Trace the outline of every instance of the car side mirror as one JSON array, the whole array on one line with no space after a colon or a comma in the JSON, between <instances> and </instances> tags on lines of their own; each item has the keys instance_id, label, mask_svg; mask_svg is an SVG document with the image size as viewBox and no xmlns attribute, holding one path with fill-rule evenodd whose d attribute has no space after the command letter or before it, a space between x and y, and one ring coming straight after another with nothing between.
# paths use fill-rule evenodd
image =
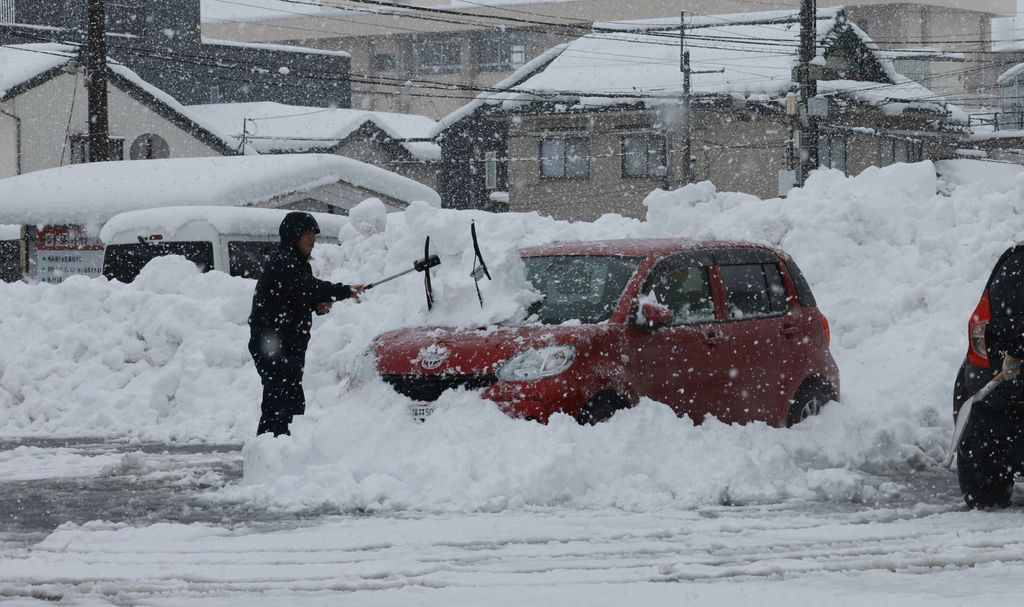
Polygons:
<instances>
[{"instance_id":1,"label":"car side mirror","mask_svg":"<svg viewBox=\"0 0 1024 607\"><path fill-rule=\"evenodd\" d=\"M647 302L641 305L640 312L636 321L637 326L644 329L653 330L671 324L675 318L674 312L669 308L661 304Z\"/></svg>"}]
</instances>

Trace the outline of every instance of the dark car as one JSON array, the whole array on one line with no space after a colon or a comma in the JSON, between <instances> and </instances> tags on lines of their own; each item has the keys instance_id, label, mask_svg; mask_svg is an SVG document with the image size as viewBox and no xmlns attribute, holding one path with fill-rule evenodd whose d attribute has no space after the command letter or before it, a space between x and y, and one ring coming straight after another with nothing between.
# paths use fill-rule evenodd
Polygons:
<instances>
[{"instance_id":1,"label":"dark car","mask_svg":"<svg viewBox=\"0 0 1024 607\"><path fill-rule=\"evenodd\" d=\"M1009 384L996 389L986 398L972 407L969 424L965 427L957 452L958 480L967 505L973 508L1001 507L1009 504L1013 492L1015 475L1024 471L1024 411L1019 395L1020 387ZM993 268L978 304L968 321L968 351L955 380L953 410L955 419L965 401L975 394L999 373L1005 354L1024 358L1024 243L1019 243L1003 253Z\"/></svg>"},{"instance_id":2,"label":"dark car","mask_svg":"<svg viewBox=\"0 0 1024 607\"><path fill-rule=\"evenodd\" d=\"M553 413L565 413L586 424L601 421L648 396L699 422L709 414L726 423L761 421L780 427L795 424L839 396L839 374L829 350L829 328L797 266L787 254L767 246L740 242L701 242L673 239L620 240L561 243L521 250L527 278L543 297L529 309L525 324L481 330L431 327L401 329L378 336L373 344L379 374L398 391L417 401L416 412L427 415L442 392L455 388L479 389L510 415L546 422Z\"/></svg>"}]
</instances>

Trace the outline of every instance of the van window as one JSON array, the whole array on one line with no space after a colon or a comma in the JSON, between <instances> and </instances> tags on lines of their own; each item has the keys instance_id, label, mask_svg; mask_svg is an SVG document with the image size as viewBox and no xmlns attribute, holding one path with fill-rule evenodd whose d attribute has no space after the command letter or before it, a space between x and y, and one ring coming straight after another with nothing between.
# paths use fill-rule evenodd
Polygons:
<instances>
[{"instance_id":1,"label":"van window","mask_svg":"<svg viewBox=\"0 0 1024 607\"><path fill-rule=\"evenodd\" d=\"M211 242L195 241L185 241L183 242L170 242L159 244L142 243L134 244L108 245L105 250L103 266L103 275L109 279L127 283L132 282L146 264L154 258L169 255L180 255L193 262L204 272L213 269L214 263L213 246Z\"/></svg>"},{"instance_id":2,"label":"van window","mask_svg":"<svg viewBox=\"0 0 1024 607\"><path fill-rule=\"evenodd\" d=\"M264 264L276 247L275 242L263 241L231 241L228 243L229 275L257 279L261 276Z\"/></svg>"},{"instance_id":3,"label":"van window","mask_svg":"<svg viewBox=\"0 0 1024 607\"><path fill-rule=\"evenodd\" d=\"M773 264L742 264L740 265L724 265L720 267L722 279L726 290L729 314L730 319L738 319L779 314L786 311L785 292L777 267ZM769 287L770 283L775 283L773 287Z\"/></svg>"}]
</instances>

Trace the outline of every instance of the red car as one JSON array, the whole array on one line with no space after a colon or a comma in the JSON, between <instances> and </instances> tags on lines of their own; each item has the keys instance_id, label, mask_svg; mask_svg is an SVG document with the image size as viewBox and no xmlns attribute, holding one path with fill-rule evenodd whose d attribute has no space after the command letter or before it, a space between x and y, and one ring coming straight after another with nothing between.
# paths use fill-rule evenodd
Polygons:
<instances>
[{"instance_id":1,"label":"red car","mask_svg":"<svg viewBox=\"0 0 1024 607\"><path fill-rule=\"evenodd\" d=\"M527 311L528 317L521 325L475 329L429 327L397 330L377 336L373 344L379 375L399 392L417 401L416 415L427 415L442 392L455 388L478 389L510 415L546 422L553 413L565 413L586 424L601 421L647 397L672 407L678 415L689 415L697 424L709 414L726 423L760 421L779 427L795 424L839 397L839 371L829 351L829 328L795 262L786 254L769 246L740 242L704 242L675 239L627 239L559 243L521 250L527 277L542 297Z\"/></svg>"}]
</instances>

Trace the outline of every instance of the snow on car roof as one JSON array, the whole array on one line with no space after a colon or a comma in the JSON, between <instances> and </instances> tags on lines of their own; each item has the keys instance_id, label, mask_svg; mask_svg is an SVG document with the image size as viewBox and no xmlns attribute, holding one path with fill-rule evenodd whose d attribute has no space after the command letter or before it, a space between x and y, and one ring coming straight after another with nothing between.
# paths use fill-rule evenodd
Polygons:
<instances>
[{"instance_id":1,"label":"snow on car roof","mask_svg":"<svg viewBox=\"0 0 1024 607\"><path fill-rule=\"evenodd\" d=\"M21 225L12 225L0 224L0 240L16 240L20 239L21 233Z\"/></svg>"},{"instance_id":2,"label":"snow on car roof","mask_svg":"<svg viewBox=\"0 0 1024 607\"><path fill-rule=\"evenodd\" d=\"M406 202L422 200L435 205L440 205L439 195L427 186L377 167L344 157L327 154L285 154L281 155L185 158L81 164L42 170L0 180L0 222L25 224L70 223L101 223L120 212L145 208L181 205L246 206L258 205L280 196L309 190L341 181Z\"/></svg>"},{"instance_id":3,"label":"snow on car roof","mask_svg":"<svg viewBox=\"0 0 1024 607\"><path fill-rule=\"evenodd\" d=\"M526 248L521 251L523 257L551 255L603 255L637 257L645 257L653 254L660 255L681 251L725 247L739 247L775 250L771 247L757 243L738 241L703 240L663 238L641 239L583 240L557 242Z\"/></svg>"},{"instance_id":4,"label":"snow on car roof","mask_svg":"<svg viewBox=\"0 0 1024 607\"><path fill-rule=\"evenodd\" d=\"M127 231L148 232L159 232L166 236L172 236L183 227L192 222L207 222L222 234L241 234L278 237L280 224L289 210L244 207L203 206L176 206L130 211L116 215L105 224L100 232L100 240L107 243L119 233ZM323 213L310 213L317 220L322 234L335 237L349 221L347 217Z\"/></svg>"}]
</instances>

